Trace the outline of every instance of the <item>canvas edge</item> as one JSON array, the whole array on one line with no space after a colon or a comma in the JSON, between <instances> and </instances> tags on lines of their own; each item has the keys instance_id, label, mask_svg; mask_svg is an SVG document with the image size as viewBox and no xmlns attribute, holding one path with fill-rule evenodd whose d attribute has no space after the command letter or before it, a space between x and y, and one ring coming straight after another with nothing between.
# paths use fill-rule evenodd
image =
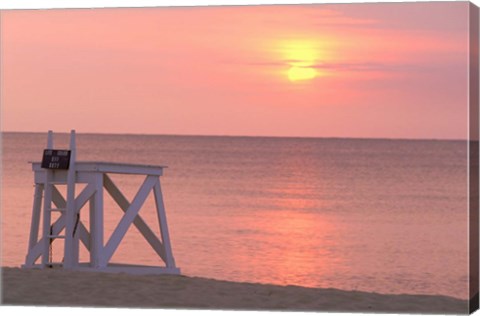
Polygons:
<instances>
[{"instance_id":1,"label":"canvas edge","mask_svg":"<svg viewBox=\"0 0 480 316\"><path fill-rule=\"evenodd\" d=\"M468 78L469 82L468 102L469 124L468 134L469 142L468 154L469 200L469 269L469 313L472 313L479 309L479 8L474 4L470 2L469 7L469 58L468 62L469 66Z\"/></svg>"}]
</instances>

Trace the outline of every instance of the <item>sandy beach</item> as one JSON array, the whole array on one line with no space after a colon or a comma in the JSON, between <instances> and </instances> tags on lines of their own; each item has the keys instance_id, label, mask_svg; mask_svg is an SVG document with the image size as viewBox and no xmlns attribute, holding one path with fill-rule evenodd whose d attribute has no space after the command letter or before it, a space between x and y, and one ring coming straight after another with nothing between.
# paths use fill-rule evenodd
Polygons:
<instances>
[{"instance_id":1,"label":"sandy beach","mask_svg":"<svg viewBox=\"0 0 480 316\"><path fill-rule=\"evenodd\" d=\"M386 312L407 312L453 314L467 314L468 301L442 296L412 295L388 295L355 291L347 291L332 289L318 289L293 286L279 286L262 284L240 283L193 277L165 275L146 275L140 276L123 274L84 272L72 272L54 269L40 270L30 270L15 268L2 268L2 305L9 305L110 307L179 308L241 310L333 311ZM68 291L75 295L67 295Z\"/></svg>"}]
</instances>

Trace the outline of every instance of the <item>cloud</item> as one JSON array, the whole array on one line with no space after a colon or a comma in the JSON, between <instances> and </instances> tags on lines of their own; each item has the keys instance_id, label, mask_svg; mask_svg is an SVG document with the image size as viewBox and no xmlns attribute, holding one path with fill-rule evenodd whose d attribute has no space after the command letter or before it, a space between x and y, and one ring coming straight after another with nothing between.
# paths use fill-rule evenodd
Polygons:
<instances>
[{"instance_id":1,"label":"cloud","mask_svg":"<svg viewBox=\"0 0 480 316\"><path fill-rule=\"evenodd\" d=\"M393 71L404 70L407 65L401 65L397 64L395 65L391 64L379 63L368 62L346 63L325 63L324 62L308 66L311 68L330 70L345 71L356 71L360 72L371 71Z\"/></svg>"},{"instance_id":2,"label":"cloud","mask_svg":"<svg viewBox=\"0 0 480 316\"><path fill-rule=\"evenodd\" d=\"M251 62L243 63L244 65L253 66L276 67L281 67L285 68L293 66L299 67L338 71L369 72L391 72L420 71L428 71L433 69L425 65L403 64L394 64L384 63L366 62L344 63L338 63L326 62L316 63L309 65L302 65L300 64L304 61L288 59L290 60L284 60L272 62Z\"/></svg>"}]
</instances>

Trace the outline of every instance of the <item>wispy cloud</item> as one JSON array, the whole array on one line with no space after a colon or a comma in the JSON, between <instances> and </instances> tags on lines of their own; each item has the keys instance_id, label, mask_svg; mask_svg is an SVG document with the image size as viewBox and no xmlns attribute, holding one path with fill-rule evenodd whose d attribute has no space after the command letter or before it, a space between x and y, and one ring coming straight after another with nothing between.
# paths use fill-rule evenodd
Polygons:
<instances>
[{"instance_id":1,"label":"wispy cloud","mask_svg":"<svg viewBox=\"0 0 480 316\"><path fill-rule=\"evenodd\" d=\"M301 65L302 60L288 59L290 60L285 60L270 62L265 61L255 62L247 62L242 64L249 66L278 67L289 67L293 65L302 68L311 68L327 70L338 71L370 72L394 72L417 71L427 71L432 69L425 65L406 64L402 64L367 62L339 63L328 62L314 63L310 65Z\"/></svg>"}]
</instances>

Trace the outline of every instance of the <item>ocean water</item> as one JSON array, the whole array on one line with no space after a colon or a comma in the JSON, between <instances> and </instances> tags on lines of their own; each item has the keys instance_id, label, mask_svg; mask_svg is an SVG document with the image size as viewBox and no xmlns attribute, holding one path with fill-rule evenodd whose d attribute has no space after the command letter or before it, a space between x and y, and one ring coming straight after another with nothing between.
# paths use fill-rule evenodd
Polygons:
<instances>
[{"instance_id":1,"label":"ocean water","mask_svg":"<svg viewBox=\"0 0 480 316\"><path fill-rule=\"evenodd\" d=\"M77 136L78 159L161 165L169 166L161 179L174 257L183 274L225 280L368 291L383 293L438 294L468 299L467 196L467 142L458 141L238 137L105 135L81 134ZM33 195L33 175L29 161L39 161L46 143L46 134L26 133L3 133L1 208L2 214L2 266L19 266L24 263L29 236ZM132 225L111 261L152 265L162 264L148 244ZM105 194L105 241L108 237L123 214ZM131 200L143 178L135 176L114 176L113 179ZM153 206L152 196L139 214L158 232L158 224ZM68 134L56 135L56 148L67 148ZM61 261L62 251L60 244L53 247L53 257ZM88 222L88 209L81 212L82 221ZM82 248L81 258L88 258Z\"/></svg>"}]
</instances>

